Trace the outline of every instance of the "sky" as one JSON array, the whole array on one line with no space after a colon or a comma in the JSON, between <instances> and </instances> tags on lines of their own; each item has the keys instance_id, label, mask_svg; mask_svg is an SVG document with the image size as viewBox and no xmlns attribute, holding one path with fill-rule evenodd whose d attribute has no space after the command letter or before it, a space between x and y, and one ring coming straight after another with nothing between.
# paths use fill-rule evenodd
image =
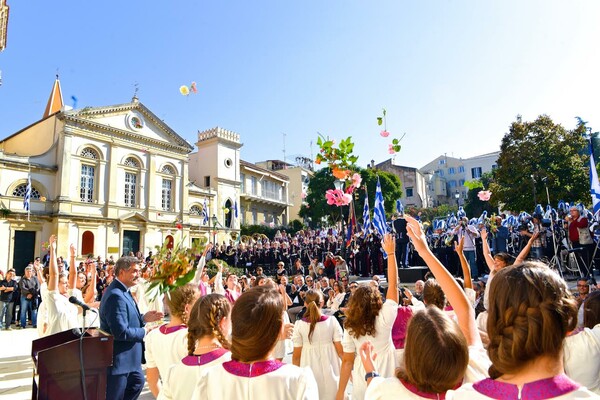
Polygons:
<instances>
[{"instance_id":1,"label":"sky","mask_svg":"<svg viewBox=\"0 0 600 400\"><path fill-rule=\"evenodd\" d=\"M337 141L352 135L360 166L389 159L388 143L404 134L401 151L393 157L396 164L420 168L441 154L464 158L499 150L502 137L518 114L529 121L544 113L570 130L580 115L595 131L600 130L600 1L525 0L467 1L339 0L275 1L156 1L7 0L10 10L6 50L0 54L0 137L6 137L41 118L57 71L60 77L65 103L73 106L71 96L78 97L77 108L129 103L137 83L139 100L191 144L197 141L197 132L217 126L240 133L242 143L241 158L251 162L283 158L292 163L297 156L314 157L319 133ZM185 97L179 93L179 87L196 81L199 93ZM386 108L388 138L381 137L377 119Z\"/></svg>"}]
</instances>

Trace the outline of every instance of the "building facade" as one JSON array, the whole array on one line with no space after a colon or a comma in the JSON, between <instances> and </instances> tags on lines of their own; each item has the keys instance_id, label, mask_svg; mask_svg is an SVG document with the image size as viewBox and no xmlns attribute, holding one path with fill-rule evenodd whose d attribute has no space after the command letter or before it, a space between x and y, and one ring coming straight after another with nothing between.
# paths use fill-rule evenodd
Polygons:
<instances>
[{"instance_id":1,"label":"building facade","mask_svg":"<svg viewBox=\"0 0 600 400\"><path fill-rule=\"evenodd\" d=\"M179 234L189 242L210 239L210 224L205 221L204 206L213 203L217 193L215 189L190 185L188 157L194 148L134 97L131 102L107 107L90 107L72 111L63 106L58 78L42 119L0 141L0 211L4 217L0 223L0 238L7 246L0 256L0 262L3 266L16 268L19 273L36 256L42 256L46 251L44 244L52 233L57 235L58 255L67 256L70 244L77 246L79 258L88 254L117 258L123 254L142 252L146 254L156 246L167 242L172 244ZM24 197L31 181L30 212L24 210Z\"/></svg>"},{"instance_id":2,"label":"building facade","mask_svg":"<svg viewBox=\"0 0 600 400\"><path fill-rule=\"evenodd\" d=\"M497 160L499 155L499 151L463 159L441 155L418 170L425 176L428 183L427 188L428 196L432 198L435 206L442 204L464 204L468 190L463 184L467 181L480 178L485 172L490 172L497 167Z\"/></svg>"},{"instance_id":3,"label":"building facade","mask_svg":"<svg viewBox=\"0 0 600 400\"><path fill-rule=\"evenodd\" d=\"M426 208L432 206L432 200L428 193L427 188L428 183L425 176L416 168L403 166L394 164L393 159L391 159L375 165L375 168L398 176L402 184L402 195L401 200L404 206L416 207L421 208Z\"/></svg>"}]
</instances>

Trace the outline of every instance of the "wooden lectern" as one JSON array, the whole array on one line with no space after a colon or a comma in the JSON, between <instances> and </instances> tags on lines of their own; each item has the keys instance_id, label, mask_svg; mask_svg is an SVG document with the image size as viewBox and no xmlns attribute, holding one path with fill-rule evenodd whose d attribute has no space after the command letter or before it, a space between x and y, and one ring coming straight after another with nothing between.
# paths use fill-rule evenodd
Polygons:
<instances>
[{"instance_id":1,"label":"wooden lectern","mask_svg":"<svg viewBox=\"0 0 600 400\"><path fill-rule=\"evenodd\" d=\"M80 359L80 336L77 329L62 332L32 341L32 356L34 364L32 399L83 399ZM107 368L112 365L113 353L113 337L95 329L89 329L83 338L82 344L85 379L88 400L104 400L106 396Z\"/></svg>"}]
</instances>

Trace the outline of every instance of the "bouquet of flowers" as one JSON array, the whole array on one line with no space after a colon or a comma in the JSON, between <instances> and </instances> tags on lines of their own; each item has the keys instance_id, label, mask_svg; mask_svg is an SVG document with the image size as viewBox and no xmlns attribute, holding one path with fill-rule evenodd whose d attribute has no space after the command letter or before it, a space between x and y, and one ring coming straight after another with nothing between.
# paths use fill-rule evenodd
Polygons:
<instances>
[{"instance_id":1,"label":"bouquet of flowers","mask_svg":"<svg viewBox=\"0 0 600 400\"><path fill-rule=\"evenodd\" d=\"M154 273L149 279L148 295L151 300L162 293L167 293L190 282L194 278L196 271L195 265L196 257L202 254L204 246L199 244L195 245L190 248L184 247L185 237L182 235L176 235L176 240L172 244L168 238L161 246L156 246L157 252L153 259Z\"/></svg>"}]
</instances>

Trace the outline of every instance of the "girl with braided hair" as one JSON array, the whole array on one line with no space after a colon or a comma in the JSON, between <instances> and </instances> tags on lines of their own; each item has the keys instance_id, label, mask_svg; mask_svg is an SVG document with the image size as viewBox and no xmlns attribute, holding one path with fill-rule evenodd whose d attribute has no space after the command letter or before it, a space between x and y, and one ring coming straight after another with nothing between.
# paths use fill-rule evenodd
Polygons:
<instances>
[{"instance_id":1,"label":"girl with braided hair","mask_svg":"<svg viewBox=\"0 0 600 400\"><path fill-rule=\"evenodd\" d=\"M497 272L490 286L490 306L487 324L487 330L490 342L488 352L492 364L489 370L490 378L471 384L465 385L454 393L452 399L520 399L524 400L600 398L563 374L563 345L566 335L575 328L577 323L577 309L566 284L557 273L544 264L537 262L525 262L525 263L504 268Z\"/></svg>"},{"instance_id":2,"label":"girl with braided hair","mask_svg":"<svg viewBox=\"0 0 600 400\"><path fill-rule=\"evenodd\" d=\"M196 399L233 399L240 400L247 399L278 400L282 399L311 400L318 399L318 390L316 382L310 369L283 363L274 359L273 352L277 341L283 329L283 297L275 290L266 286L259 286L244 292L235 303L232 310L231 361L216 365L203 373L191 398Z\"/></svg>"},{"instance_id":3,"label":"girl with braided hair","mask_svg":"<svg viewBox=\"0 0 600 400\"><path fill-rule=\"evenodd\" d=\"M187 353L187 323L189 314L194 304L200 295L197 286L193 284L188 284L177 288L164 297L171 311L171 318L170 322L150 331L145 338L146 374L149 388L156 398L161 390L160 385L160 378L165 376L170 366L180 361Z\"/></svg>"},{"instance_id":4,"label":"girl with braided hair","mask_svg":"<svg viewBox=\"0 0 600 400\"><path fill-rule=\"evenodd\" d=\"M324 303L322 292L312 289L306 292L305 299L306 311L302 319L296 320L293 337L294 348L292 364L303 367L308 367L313 371L319 390L319 400L335 400L339 380L340 368L340 361L343 351L341 343L343 332L336 318L323 315L321 311Z\"/></svg>"},{"instance_id":5,"label":"girl with braided hair","mask_svg":"<svg viewBox=\"0 0 600 400\"><path fill-rule=\"evenodd\" d=\"M197 382L204 371L208 368L231 360L230 343L227 338L231 333L231 304L223 295L213 293L205 296L198 300L192 309L188 319L187 342L187 355L175 364L171 366L165 376L163 388L160 392L158 399L164 400L173 399L191 399Z\"/></svg>"},{"instance_id":6,"label":"girl with braided hair","mask_svg":"<svg viewBox=\"0 0 600 400\"><path fill-rule=\"evenodd\" d=\"M428 280L424 290L424 298L429 306L423 310L415 312L408 324L403 357L394 376L385 378L376 367L373 357L374 346L369 342L364 342L359 350L366 374L364 378L368 384L365 398L372 400L395 398L402 399L445 399L448 391L459 386L464 382L475 382L487 376L486 371L490 364L476 328L475 313L464 291L450 273L434 255L428 245L426 237L417 220L405 214L407 222L407 233L419 255L431 270L436 280ZM443 308L446 302L446 296L453 306L457 322L450 318ZM428 294L429 289L438 294L432 295Z\"/></svg>"}]
</instances>

